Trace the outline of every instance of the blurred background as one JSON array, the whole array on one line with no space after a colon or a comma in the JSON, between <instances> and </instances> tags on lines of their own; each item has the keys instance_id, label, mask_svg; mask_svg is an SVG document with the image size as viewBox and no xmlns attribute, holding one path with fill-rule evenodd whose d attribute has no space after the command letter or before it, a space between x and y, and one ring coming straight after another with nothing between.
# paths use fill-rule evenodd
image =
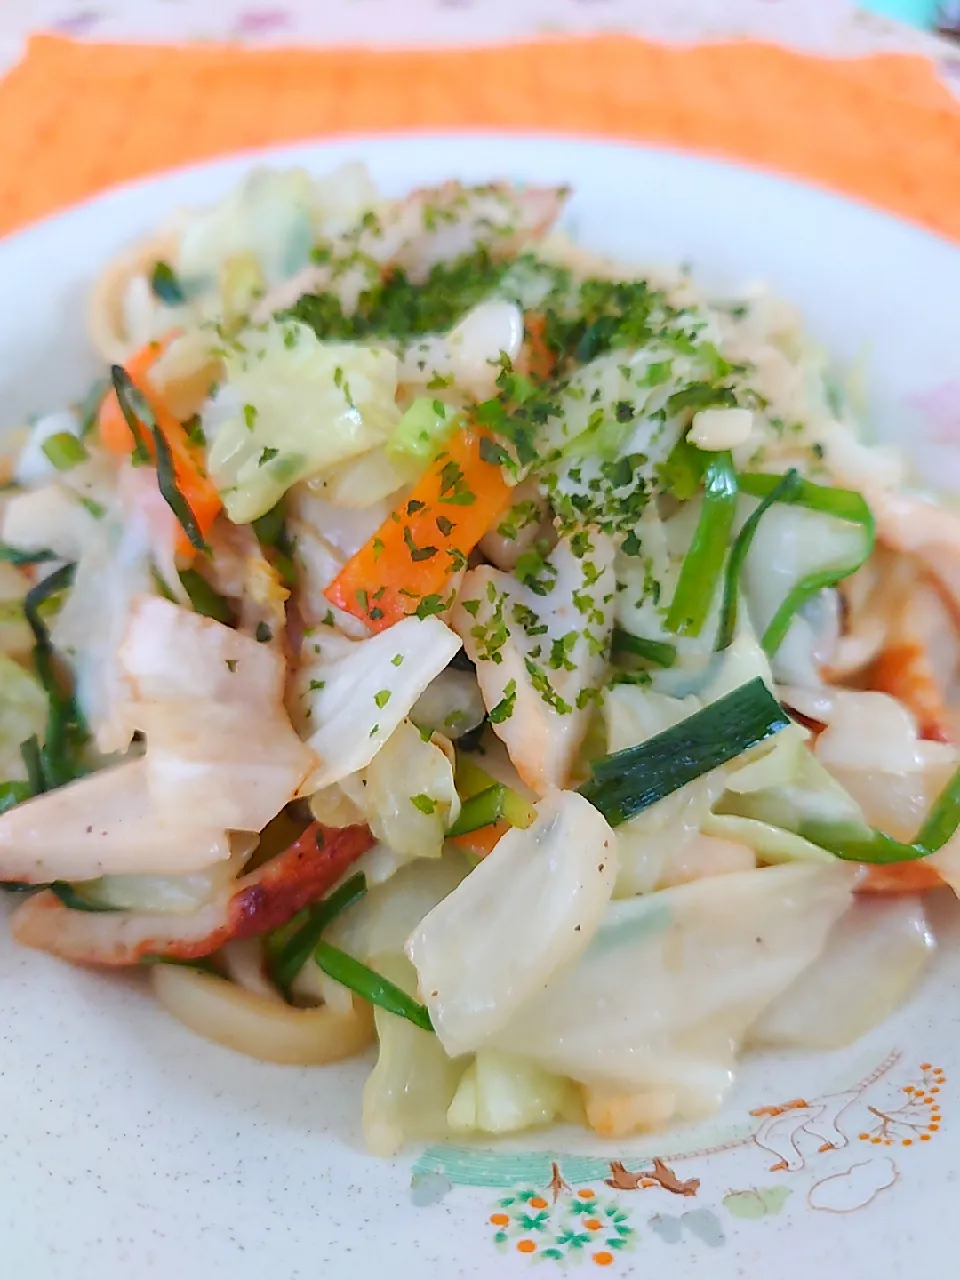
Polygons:
<instances>
[{"instance_id":1,"label":"blurred background","mask_svg":"<svg viewBox=\"0 0 960 1280\"><path fill-rule=\"evenodd\" d=\"M960 0L865 0L859 7L844 0L272 0L91 0L0 0L0 53L9 61L15 59L26 35L43 30L88 39L212 40L237 39L260 43L397 42L412 43L541 34L552 31L624 29L675 40L753 35L822 51L854 52L895 45L923 48L923 40L960 30Z\"/></svg>"}]
</instances>

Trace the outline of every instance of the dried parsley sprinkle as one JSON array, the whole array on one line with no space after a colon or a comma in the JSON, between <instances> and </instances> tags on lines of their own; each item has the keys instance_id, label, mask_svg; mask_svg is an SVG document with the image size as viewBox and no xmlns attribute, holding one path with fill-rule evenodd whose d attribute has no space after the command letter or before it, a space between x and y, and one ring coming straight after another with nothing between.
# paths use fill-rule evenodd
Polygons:
<instances>
[{"instance_id":1,"label":"dried parsley sprinkle","mask_svg":"<svg viewBox=\"0 0 960 1280\"><path fill-rule=\"evenodd\" d=\"M391 698L391 690L383 689L374 694L374 700L378 708L380 709L384 708Z\"/></svg>"},{"instance_id":2,"label":"dried parsley sprinkle","mask_svg":"<svg viewBox=\"0 0 960 1280\"><path fill-rule=\"evenodd\" d=\"M375 563L378 560L384 549L384 543L379 537L374 537L371 546Z\"/></svg>"},{"instance_id":3,"label":"dried parsley sprinkle","mask_svg":"<svg viewBox=\"0 0 960 1280\"><path fill-rule=\"evenodd\" d=\"M450 536L455 528L454 523L445 516L439 514L435 519L435 523L439 531L445 536Z\"/></svg>"},{"instance_id":4,"label":"dried parsley sprinkle","mask_svg":"<svg viewBox=\"0 0 960 1280\"><path fill-rule=\"evenodd\" d=\"M271 447L264 447L259 458L258 466L262 466L276 458L279 453L278 449Z\"/></svg>"},{"instance_id":5,"label":"dried parsley sprinkle","mask_svg":"<svg viewBox=\"0 0 960 1280\"><path fill-rule=\"evenodd\" d=\"M243 406L243 416L245 425L249 431L253 431L257 420L258 412L255 406L251 403L245 403Z\"/></svg>"},{"instance_id":6,"label":"dried parsley sprinkle","mask_svg":"<svg viewBox=\"0 0 960 1280\"><path fill-rule=\"evenodd\" d=\"M406 504L406 510L408 515L412 515L419 511L424 510L426 505L423 501L412 499Z\"/></svg>"},{"instance_id":7,"label":"dried parsley sprinkle","mask_svg":"<svg viewBox=\"0 0 960 1280\"><path fill-rule=\"evenodd\" d=\"M422 793L409 798L411 802L421 813L428 815L433 815L436 811L437 806L435 801L428 795Z\"/></svg>"},{"instance_id":8,"label":"dried parsley sprinkle","mask_svg":"<svg viewBox=\"0 0 960 1280\"><path fill-rule=\"evenodd\" d=\"M431 594L422 598L415 611L415 616L422 620L441 613L447 608L448 602L443 599L443 597L437 594Z\"/></svg>"},{"instance_id":9,"label":"dried parsley sprinkle","mask_svg":"<svg viewBox=\"0 0 960 1280\"><path fill-rule=\"evenodd\" d=\"M391 660L391 664L396 667L402 665L404 659L401 653L395 654Z\"/></svg>"},{"instance_id":10,"label":"dried parsley sprinkle","mask_svg":"<svg viewBox=\"0 0 960 1280\"><path fill-rule=\"evenodd\" d=\"M438 553L438 547L430 545L419 547L415 542L410 527L405 525L403 531L403 540L410 553L411 559L415 562L421 562L434 558Z\"/></svg>"},{"instance_id":11,"label":"dried parsley sprinkle","mask_svg":"<svg viewBox=\"0 0 960 1280\"><path fill-rule=\"evenodd\" d=\"M488 712L488 719L495 724L501 723L508 719L513 713L516 701L516 681L512 679L506 683L504 690L504 697Z\"/></svg>"}]
</instances>

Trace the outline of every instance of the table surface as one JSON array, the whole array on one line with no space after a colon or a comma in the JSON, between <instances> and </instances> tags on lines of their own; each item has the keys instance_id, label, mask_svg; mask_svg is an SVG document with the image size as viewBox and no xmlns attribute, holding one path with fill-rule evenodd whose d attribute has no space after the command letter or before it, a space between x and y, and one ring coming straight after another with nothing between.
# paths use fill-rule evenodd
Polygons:
<instances>
[{"instance_id":1,"label":"table surface","mask_svg":"<svg viewBox=\"0 0 960 1280\"><path fill-rule=\"evenodd\" d=\"M673 41L756 37L826 54L854 54L880 50L920 51L949 59L950 46L925 31L890 21L883 13L921 19L936 7L927 0L868 0L876 11L867 13L844 0L401 0L282 0L278 3L225 0L98 0L0 0L0 57L9 65L19 54L29 33L42 30L96 40L207 41L238 40L260 43L358 43L405 44L480 42L562 33L621 30Z\"/></svg>"}]
</instances>

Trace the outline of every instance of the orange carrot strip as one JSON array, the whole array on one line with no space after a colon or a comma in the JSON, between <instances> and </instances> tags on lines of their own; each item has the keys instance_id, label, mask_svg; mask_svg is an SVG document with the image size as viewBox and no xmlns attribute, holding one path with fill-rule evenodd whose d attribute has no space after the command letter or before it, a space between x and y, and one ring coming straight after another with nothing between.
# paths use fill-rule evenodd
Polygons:
<instances>
[{"instance_id":1,"label":"orange carrot strip","mask_svg":"<svg viewBox=\"0 0 960 1280\"><path fill-rule=\"evenodd\" d=\"M546 318L537 312L526 316L525 326L526 334L519 364L520 371L536 379L544 380L550 377L557 363L557 354L546 342Z\"/></svg>"},{"instance_id":2,"label":"orange carrot strip","mask_svg":"<svg viewBox=\"0 0 960 1280\"><path fill-rule=\"evenodd\" d=\"M889 895L921 893L942 886L944 882L937 868L928 862L921 859L883 865L870 865L865 869L866 873L857 886L857 893Z\"/></svg>"},{"instance_id":3,"label":"orange carrot strip","mask_svg":"<svg viewBox=\"0 0 960 1280\"><path fill-rule=\"evenodd\" d=\"M467 852L479 858L486 857L505 834L513 828L505 819L499 819L494 823L459 836L451 837L451 842Z\"/></svg>"},{"instance_id":4,"label":"orange carrot strip","mask_svg":"<svg viewBox=\"0 0 960 1280\"><path fill-rule=\"evenodd\" d=\"M371 540L351 558L324 594L330 602L360 619L378 633L425 605L428 612L440 612L447 602L441 597L453 574L466 565L466 557L508 506L511 491L496 461L487 461L480 452L484 441L493 442L486 431L468 428L456 434L414 487L408 498L390 515Z\"/></svg>"},{"instance_id":5,"label":"orange carrot strip","mask_svg":"<svg viewBox=\"0 0 960 1280\"><path fill-rule=\"evenodd\" d=\"M208 533L222 507L220 496L206 472L202 452L190 442L182 425L167 407L149 379L150 370L177 334L171 333L161 339L148 343L130 357L124 367L131 380L146 398L154 412L158 426L169 446L173 461L177 486L190 508L203 537ZM100 438L105 448L118 455L131 454L135 446L133 435L124 417L114 391L109 391L101 406L98 420ZM178 527L176 549L179 554L192 558L195 553L184 531ZM148 449L155 456L153 441L148 430L143 436Z\"/></svg>"},{"instance_id":6,"label":"orange carrot strip","mask_svg":"<svg viewBox=\"0 0 960 1280\"><path fill-rule=\"evenodd\" d=\"M866 674L866 687L890 694L906 705L918 720L920 735L923 739L950 743L951 736L945 703L928 656L923 646L917 642L906 641L889 646L876 658Z\"/></svg>"}]
</instances>

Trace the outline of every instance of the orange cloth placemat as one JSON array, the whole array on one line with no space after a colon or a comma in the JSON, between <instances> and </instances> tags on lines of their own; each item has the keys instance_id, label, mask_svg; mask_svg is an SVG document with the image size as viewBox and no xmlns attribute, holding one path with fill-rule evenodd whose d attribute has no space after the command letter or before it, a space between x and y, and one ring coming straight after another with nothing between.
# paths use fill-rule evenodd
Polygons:
<instances>
[{"instance_id":1,"label":"orange cloth placemat","mask_svg":"<svg viewBox=\"0 0 960 1280\"><path fill-rule=\"evenodd\" d=\"M859 197L960 240L960 107L921 58L889 54L854 60L825 60L749 42L685 48L659 46L626 36L601 36L492 47L404 51L354 49L254 50L223 46L170 47L80 44L51 37L34 38L24 59L0 85L0 234L122 181L245 148L353 132L455 129L542 131L671 145L777 170Z\"/></svg>"}]
</instances>

